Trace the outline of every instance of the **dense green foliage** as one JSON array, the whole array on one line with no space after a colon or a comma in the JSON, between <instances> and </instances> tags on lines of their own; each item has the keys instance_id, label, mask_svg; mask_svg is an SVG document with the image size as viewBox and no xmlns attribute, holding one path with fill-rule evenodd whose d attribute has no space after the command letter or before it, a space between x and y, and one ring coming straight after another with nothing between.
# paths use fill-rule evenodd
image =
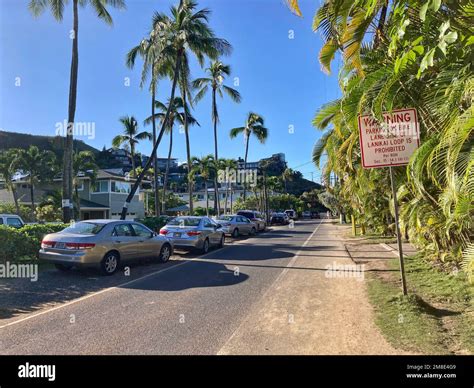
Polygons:
<instances>
[{"instance_id":1,"label":"dense green foliage","mask_svg":"<svg viewBox=\"0 0 474 388\"><path fill-rule=\"evenodd\" d=\"M388 169L363 170L361 163L357 117L362 114L370 114L381 120L383 112L401 108L416 108L420 119L421 145L407 167L396 167L395 175L401 214L402 228L412 241L429 256L450 266L459 264L464 250L473 239L474 200L474 182L473 133L474 123L472 99L474 86L473 68L474 10L472 3L466 0L454 1L398 0L394 1L362 0L333 0L325 2L316 12L313 27L322 33L325 43L320 53L320 61L324 69L329 72L331 63L339 54L343 60L339 75L342 97L327 103L317 111L312 124L325 132L314 147L313 159L317 166L325 155L324 174L328 183L331 175L339 177L330 189L346 213L353 214L359 223L379 232L393 231L393 206L389 206L391 195Z\"/></svg>"}]
</instances>

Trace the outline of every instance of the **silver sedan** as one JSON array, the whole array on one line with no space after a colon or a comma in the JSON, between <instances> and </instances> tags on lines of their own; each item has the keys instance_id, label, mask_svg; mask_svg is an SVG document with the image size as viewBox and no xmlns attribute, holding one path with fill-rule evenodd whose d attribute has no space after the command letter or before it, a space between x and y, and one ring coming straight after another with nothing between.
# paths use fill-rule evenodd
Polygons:
<instances>
[{"instance_id":1,"label":"silver sedan","mask_svg":"<svg viewBox=\"0 0 474 388\"><path fill-rule=\"evenodd\" d=\"M52 263L60 270L68 270L73 267L98 266L104 275L111 275L117 271L119 264L137 259L150 258L165 262L171 257L173 250L172 242L166 238L158 235L142 224L136 222L99 219L78 222L57 233L49 234L43 238L39 255L40 260Z\"/></svg>"},{"instance_id":2,"label":"silver sedan","mask_svg":"<svg viewBox=\"0 0 474 388\"><path fill-rule=\"evenodd\" d=\"M221 215L215 220L222 225L222 230L227 234L229 234L236 239L240 234L255 235L257 231L257 225L246 217L238 215Z\"/></svg>"},{"instance_id":3,"label":"silver sedan","mask_svg":"<svg viewBox=\"0 0 474 388\"><path fill-rule=\"evenodd\" d=\"M197 249L206 254L211 246L223 247L225 239L224 231L221 229L222 225L205 216L179 216L167 223L160 231L160 235L165 236L172 242L176 248L187 249Z\"/></svg>"}]
</instances>

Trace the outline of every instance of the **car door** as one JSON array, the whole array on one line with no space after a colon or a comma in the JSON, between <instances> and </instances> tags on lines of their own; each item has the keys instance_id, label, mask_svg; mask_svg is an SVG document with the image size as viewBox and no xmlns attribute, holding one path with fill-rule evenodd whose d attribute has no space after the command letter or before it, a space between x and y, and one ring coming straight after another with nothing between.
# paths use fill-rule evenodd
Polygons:
<instances>
[{"instance_id":1,"label":"car door","mask_svg":"<svg viewBox=\"0 0 474 388\"><path fill-rule=\"evenodd\" d=\"M137 241L135 235L134 237L134 232L129 223L116 224L113 230L111 239L112 243L112 247L118 251L120 255L121 260L130 260L135 258L137 253L136 249L137 245Z\"/></svg>"},{"instance_id":2,"label":"car door","mask_svg":"<svg viewBox=\"0 0 474 388\"><path fill-rule=\"evenodd\" d=\"M203 220L203 230L204 228L206 234L209 239L209 242L213 245L217 243L216 240L216 234L217 224L215 223L210 219L206 217Z\"/></svg>"},{"instance_id":3,"label":"car door","mask_svg":"<svg viewBox=\"0 0 474 388\"><path fill-rule=\"evenodd\" d=\"M239 229L244 233L250 233L251 229L251 222L248 218L240 216L236 218L238 219L237 220L239 225Z\"/></svg>"},{"instance_id":4,"label":"car door","mask_svg":"<svg viewBox=\"0 0 474 388\"><path fill-rule=\"evenodd\" d=\"M135 236L134 235L136 246L136 258L149 258L157 255L159 251L158 243L153 239L154 235L151 231L142 225L135 223L131 224L132 229L133 228Z\"/></svg>"}]
</instances>

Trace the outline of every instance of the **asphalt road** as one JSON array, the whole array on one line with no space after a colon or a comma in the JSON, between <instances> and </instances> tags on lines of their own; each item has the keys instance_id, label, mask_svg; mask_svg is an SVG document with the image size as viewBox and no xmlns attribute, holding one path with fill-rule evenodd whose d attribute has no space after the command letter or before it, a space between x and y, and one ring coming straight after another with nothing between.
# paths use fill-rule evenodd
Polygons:
<instances>
[{"instance_id":1,"label":"asphalt road","mask_svg":"<svg viewBox=\"0 0 474 388\"><path fill-rule=\"evenodd\" d=\"M296 222L295 227L282 226L252 238L243 239L202 256L185 255L164 266L139 267L132 278L126 280L122 277L102 278L97 279L87 274L76 273L72 275L55 272L49 275L59 282L74 281L72 288L77 291L63 300L54 293L52 308L42 305L22 314L17 314L0 321L0 354L217 354L244 320L251 308L267 291L288 265L319 224L319 220ZM51 292L56 293L62 288L42 283L41 295L45 299ZM26 300L35 298L33 287L26 296ZM94 284L87 293L82 290L88 284Z\"/></svg>"}]
</instances>

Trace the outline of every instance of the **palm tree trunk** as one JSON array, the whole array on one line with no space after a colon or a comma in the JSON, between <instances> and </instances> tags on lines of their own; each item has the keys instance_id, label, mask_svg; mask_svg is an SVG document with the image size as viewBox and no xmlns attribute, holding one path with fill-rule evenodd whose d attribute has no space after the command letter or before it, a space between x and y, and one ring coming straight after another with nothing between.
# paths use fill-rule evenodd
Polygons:
<instances>
[{"instance_id":1,"label":"palm tree trunk","mask_svg":"<svg viewBox=\"0 0 474 388\"><path fill-rule=\"evenodd\" d=\"M166 168L164 179L163 191L162 200L162 213L165 213L166 199L166 194L168 179L170 165L170 161L172 153L173 141L173 122L171 122L170 125L170 138L169 149Z\"/></svg>"},{"instance_id":2,"label":"palm tree trunk","mask_svg":"<svg viewBox=\"0 0 474 388\"><path fill-rule=\"evenodd\" d=\"M80 200L78 192L78 188L77 184L74 185L75 197L77 212L77 219L80 220Z\"/></svg>"},{"instance_id":3,"label":"palm tree trunk","mask_svg":"<svg viewBox=\"0 0 474 388\"><path fill-rule=\"evenodd\" d=\"M216 88L213 88L212 99L213 118L214 134L215 161L217 167L218 157L218 151L217 128L217 113L216 92ZM220 202L218 188L217 170L216 172L214 180L214 185L215 189L214 191L215 195L214 208L215 213L219 216L220 214Z\"/></svg>"},{"instance_id":4,"label":"palm tree trunk","mask_svg":"<svg viewBox=\"0 0 474 388\"><path fill-rule=\"evenodd\" d=\"M130 144L131 155L132 163L132 177L136 176L135 175L135 154L134 145L132 141Z\"/></svg>"},{"instance_id":5,"label":"palm tree trunk","mask_svg":"<svg viewBox=\"0 0 474 388\"><path fill-rule=\"evenodd\" d=\"M34 193L33 178L31 175L31 171L30 174L30 188L31 204L32 216L33 220L36 220L35 209Z\"/></svg>"},{"instance_id":6,"label":"palm tree trunk","mask_svg":"<svg viewBox=\"0 0 474 388\"><path fill-rule=\"evenodd\" d=\"M246 173L247 165L247 160L249 144L250 134L247 134L246 132L246 144L244 162L244 168L245 172L244 177L245 175L244 186L243 200L245 201L246 199L246 189L247 171Z\"/></svg>"},{"instance_id":7,"label":"palm tree trunk","mask_svg":"<svg viewBox=\"0 0 474 388\"><path fill-rule=\"evenodd\" d=\"M164 133L169 117L173 100L175 95L176 87L177 84L182 53L178 52L176 59L176 61L172 86L170 99L166 114L162 124L159 135L157 140L154 144L153 149L151 155L142 171L139 176L135 181L130 193L128 195L121 212L121 220L124 220L126 217L128 206L132 200L136 192L144 177L151 165L153 156L156 152L157 148L160 143Z\"/></svg>"},{"instance_id":8,"label":"palm tree trunk","mask_svg":"<svg viewBox=\"0 0 474 388\"><path fill-rule=\"evenodd\" d=\"M187 155L188 175L188 184L189 206L189 215L193 215L193 183L191 179L191 158L190 143L189 132L187 112L186 105L187 105L186 100L186 90L183 89L182 95L184 110L184 127L185 131L186 151Z\"/></svg>"},{"instance_id":9,"label":"palm tree trunk","mask_svg":"<svg viewBox=\"0 0 474 388\"><path fill-rule=\"evenodd\" d=\"M232 215L233 213L233 197L232 182L230 185L230 211Z\"/></svg>"},{"instance_id":10,"label":"palm tree trunk","mask_svg":"<svg viewBox=\"0 0 474 388\"><path fill-rule=\"evenodd\" d=\"M71 211L70 202L72 199L72 164L73 142L73 132L75 116L77 92L78 68L78 0L73 0L73 31L74 35L72 45L72 54L70 74L69 103L68 101L68 117L66 137L63 158L63 177L62 181L63 213L63 220L65 223L69 223L71 219Z\"/></svg>"},{"instance_id":11,"label":"palm tree trunk","mask_svg":"<svg viewBox=\"0 0 474 388\"><path fill-rule=\"evenodd\" d=\"M205 187L206 195L205 193L206 197L206 214L209 218L209 203L208 192L207 179L205 179Z\"/></svg>"},{"instance_id":12,"label":"palm tree trunk","mask_svg":"<svg viewBox=\"0 0 474 388\"><path fill-rule=\"evenodd\" d=\"M157 153L157 148L154 148L153 156L152 157L153 161L153 165L154 173L153 171L154 189L154 208L155 216L160 216L159 197L158 172ZM154 64L152 64L152 105L151 109L152 115L152 130L153 144L155 145L157 140L156 137L156 131L155 108L155 103L156 87L154 77Z\"/></svg>"},{"instance_id":13,"label":"palm tree trunk","mask_svg":"<svg viewBox=\"0 0 474 388\"><path fill-rule=\"evenodd\" d=\"M18 200L16 189L14 184L12 184L11 187L12 194L14 201L15 208L18 215L20 215L20 209L19 205Z\"/></svg>"}]
</instances>

